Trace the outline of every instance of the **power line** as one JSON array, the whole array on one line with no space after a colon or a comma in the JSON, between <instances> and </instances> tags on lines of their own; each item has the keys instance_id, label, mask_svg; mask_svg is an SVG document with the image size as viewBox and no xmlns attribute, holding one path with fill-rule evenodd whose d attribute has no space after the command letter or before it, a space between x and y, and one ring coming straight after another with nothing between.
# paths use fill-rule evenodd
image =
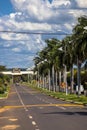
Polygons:
<instances>
[{"instance_id":1,"label":"power line","mask_svg":"<svg viewBox=\"0 0 87 130\"><path fill-rule=\"evenodd\" d=\"M42 35L71 35L71 34L64 32L33 32L21 31L11 31L3 30L1 31L0 32L3 33L9 33L22 34L29 34L33 35L31 34L37 35L41 34Z\"/></svg>"}]
</instances>

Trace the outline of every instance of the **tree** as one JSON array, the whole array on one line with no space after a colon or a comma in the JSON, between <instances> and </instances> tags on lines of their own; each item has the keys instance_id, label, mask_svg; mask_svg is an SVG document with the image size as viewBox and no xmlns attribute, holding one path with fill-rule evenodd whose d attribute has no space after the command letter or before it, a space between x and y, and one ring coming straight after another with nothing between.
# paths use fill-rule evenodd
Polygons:
<instances>
[{"instance_id":1,"label":"tree","mask_svg":"<svg viewBox=\"0 0 87 130\"><path fill-rule=\"evenodd\" d=\"M74 85L74 79L73 66L75 58L74 51L73 41L72 36L68 36L64 38L63 41L63 45L64 43L63 48L65 48L64 52L65 50L64 63L65 64L66 64L68 70L70 70L71 74L70 80L70 84L71 88L70 86L71 92L72 93L73 93Z\"/></svg>"},{"instance_id":2,"label":"tree","mask_svg":"<svg viewBox=\"0 0 87 130\"><path fill-rule=\"evenodd\" d=\"M59 52L61 52L57 49L61 47L61 41L53 38L53 39L48 40L46 41L47 43L48 51L48 55L49 59L48 60L50 64L51 75L52 83L52 87L53 85L52 90L56 91L57 83L58 82L57 79L57 73L59 69L59 65L60 61Z\"/></svg>"},{"instance_id":3,"label":"tree","mask_svg":"<svg viewBox=\"0 0 87 130\"><path fill-rule=\"evenodd\" d=\"M74 46L76 57L77 61L77 65L78 69L77 68L78 72L77 70L78 77L77 75L78 88L80 89L81 79L81 74L80 73L81 69L81 65L87 57L87 50L86 52L87 48L87 30L85 30L85 28L87 25L87 17L83 16L79 18L78 19L78 24L74 27L73 32ZM81 91L78 91L78 95L79 93Z\"/></svg>"},{"instance_id":4,"label":"tree","mask_svg":"<svg viewBox=\"0 0 87 130\"><path fill-rule=\"evenodd\" d=\"M6 70L6 66L0 65L0 71L5 71Z\"/></svg>"},{"instance_id":5,"label":"tree","mask_svg":"<svg viewBox=\"0 0 87 130\"><path fill-rule=\"evenodd\" d=\"M4 93L6 90L7 82L10 82L10 77L9 77L6 75L0 74L0 93ZM5 66L0 65L0 71L3 71L7 70Z\"/></svg>"},{"instance_id":6,"label":"tree","mask_svg":"<svg viewBox=\"0 0 87 130\"><path fill-rule=\"evenodd\" d=\"M34 61L35 59L35 64L38 64L39 62L39 71L41 75L44 73L45 73L45 77L48 73L49 77L48 75L49 79L49 87L51 86L50 82L51 83L53 84L53 88L55 92L55 84L54 86L55 82L54 84L55 80L55 71L56 73L56 86L57 84L57 72L59 68L58 66L60 65L58 65L60 60L58 59L60 59L58 53L58 49L60 46L60 41L56 39L48 39L50 40L46 40L47 45L42 51L38 53L38 57L35 58Z\"/></svg>"}]
</instances>

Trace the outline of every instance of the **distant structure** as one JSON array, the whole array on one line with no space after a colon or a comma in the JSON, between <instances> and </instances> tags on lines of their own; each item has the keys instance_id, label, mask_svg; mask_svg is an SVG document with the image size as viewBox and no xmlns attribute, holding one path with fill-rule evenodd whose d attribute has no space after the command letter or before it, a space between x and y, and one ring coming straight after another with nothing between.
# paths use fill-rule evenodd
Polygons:
<instances>
[{"instance_id":1,"label":"distant structure","mask_svg":"<svg viewBox=\"0 0 87 130\"><path fill-rule=\"evenodd\" d=\"M13 68L13 70L11 71L4 71L0 72L0 74L8 75L12 75L12 79L13 83L15 83L21 81L21 75L28 75L28 81L29 79L29 75L34 75L35 74L33 70L29 70L21 71L21 69L19 68Z\"/></svg>"},{"instance_id":2,"label":"distant structure","mask_svg":"<svg viewBox=\"0 0 87 130\"><path fill-rule=\"evenodd\" d=\"M34 71L32 70L28 70L28 69L25 71L21 71L21 69L19 68L13 68L13 70L11 71L4 71L0 72L1 73L5 75L17 75L30 74L34 74Z\"/></svg>"}]
</instances>

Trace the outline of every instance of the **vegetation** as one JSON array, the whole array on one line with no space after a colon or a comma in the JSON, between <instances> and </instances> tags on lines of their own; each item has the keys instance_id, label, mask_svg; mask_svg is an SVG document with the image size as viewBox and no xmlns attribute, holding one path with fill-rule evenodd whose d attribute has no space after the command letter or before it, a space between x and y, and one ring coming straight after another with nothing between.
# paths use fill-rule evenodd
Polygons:
<instances>
[{"instance_id":1,"label":"vegetation","mask_svg":"<svg viewBox=\"0 0 87 130\"><path fill-rule=\"evenodd\" d=\"M4 94L8 89L8 85L10 81L10 77L6 75L0 74L0 95ZM6 67L4 66L0 66L0 71L6 71Z\"/></svg>"},{"instance_id":2,"label":"vegetation","mask_svg":"<svg viewBox=\"0 0 87 130\"><path fill-rule=\"evenodd\" d=\"M48 89L44 89L41 87L37 87L36 82L34 79L31 83L23 83L23 84L28 86L29 87L30 87L39 92L44 93L47 95L51 96L55 98L56 98L70 102L81 104L86 105L87 103L87 97L86 97L83 95L82 94L79 98L74 94L70 94L66 95L65 93L61 92L57 92L49 91Z\"/></svg>"},{"instance_id":3,"label":"vegetation","mask_svg":"<svg viewBox=\"0 0 87 130\"><path fill-rule=\"evenodd\" d=\"M82 66L85 61L86 63L87 57L87 30L84 28L87 27L87 17L85 16L81 16L83 17L78 18L78 22L76 26L73 28L72 33L73 31L72 35L68 36L61 40L55 39L50 39L46 40L47 45L44 49L39 52L38 51L38 56L34 58L35 65L35 69L34 69L37 74L38 86L41 86L41 82L42 83L42 87L49 88L47 89L52 90L55 92L57 88L57 91L62 91L66 92L66 96L68 91L70 92L68 93L74 93L74 85L78 85L78 95L81 93L80 88L81 84L83 84L85 89L87 88L87 78L83 78L86 77L87 72L86 70L82 70ZM74 70L74 66L76 66L76 73ZM81 71L84 71L84 74L81 74ZM67 75L67 73L68 72L71 74ZM63 87L62 85L63 82Z\"/></svg>"}]
</instances>

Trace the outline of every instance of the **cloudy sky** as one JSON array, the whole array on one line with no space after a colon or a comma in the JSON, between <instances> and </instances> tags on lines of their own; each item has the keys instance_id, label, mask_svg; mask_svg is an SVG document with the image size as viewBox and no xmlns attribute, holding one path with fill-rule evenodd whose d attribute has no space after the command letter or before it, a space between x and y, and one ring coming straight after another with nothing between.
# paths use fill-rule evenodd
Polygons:
<instances>
[{"instance_id":1,"label":"cloudy sky","mask_svg":"<svg viewBox=\"0 0 87 130\"><path fill-rule=\"evenodd\" d=\"M59 39L62 39L66 33L71 34L72 32L72 28L76 25L77 21L77 18L81 16L82 15L86 15L87 13L87 1L85 0L0 0L0 65L4 65L9 68L16 67L21 68L19 67L25 68L32 67L34 63L33 62L33 58L35 57L36 53L42 49L46 46L45 41L45 39L51 38L55 37ZM51 35L31 34L12 33L2 32L4 31L9 31L22 32L41 33L57 33L57 35Z\"/></svg>"}]
</instances>

